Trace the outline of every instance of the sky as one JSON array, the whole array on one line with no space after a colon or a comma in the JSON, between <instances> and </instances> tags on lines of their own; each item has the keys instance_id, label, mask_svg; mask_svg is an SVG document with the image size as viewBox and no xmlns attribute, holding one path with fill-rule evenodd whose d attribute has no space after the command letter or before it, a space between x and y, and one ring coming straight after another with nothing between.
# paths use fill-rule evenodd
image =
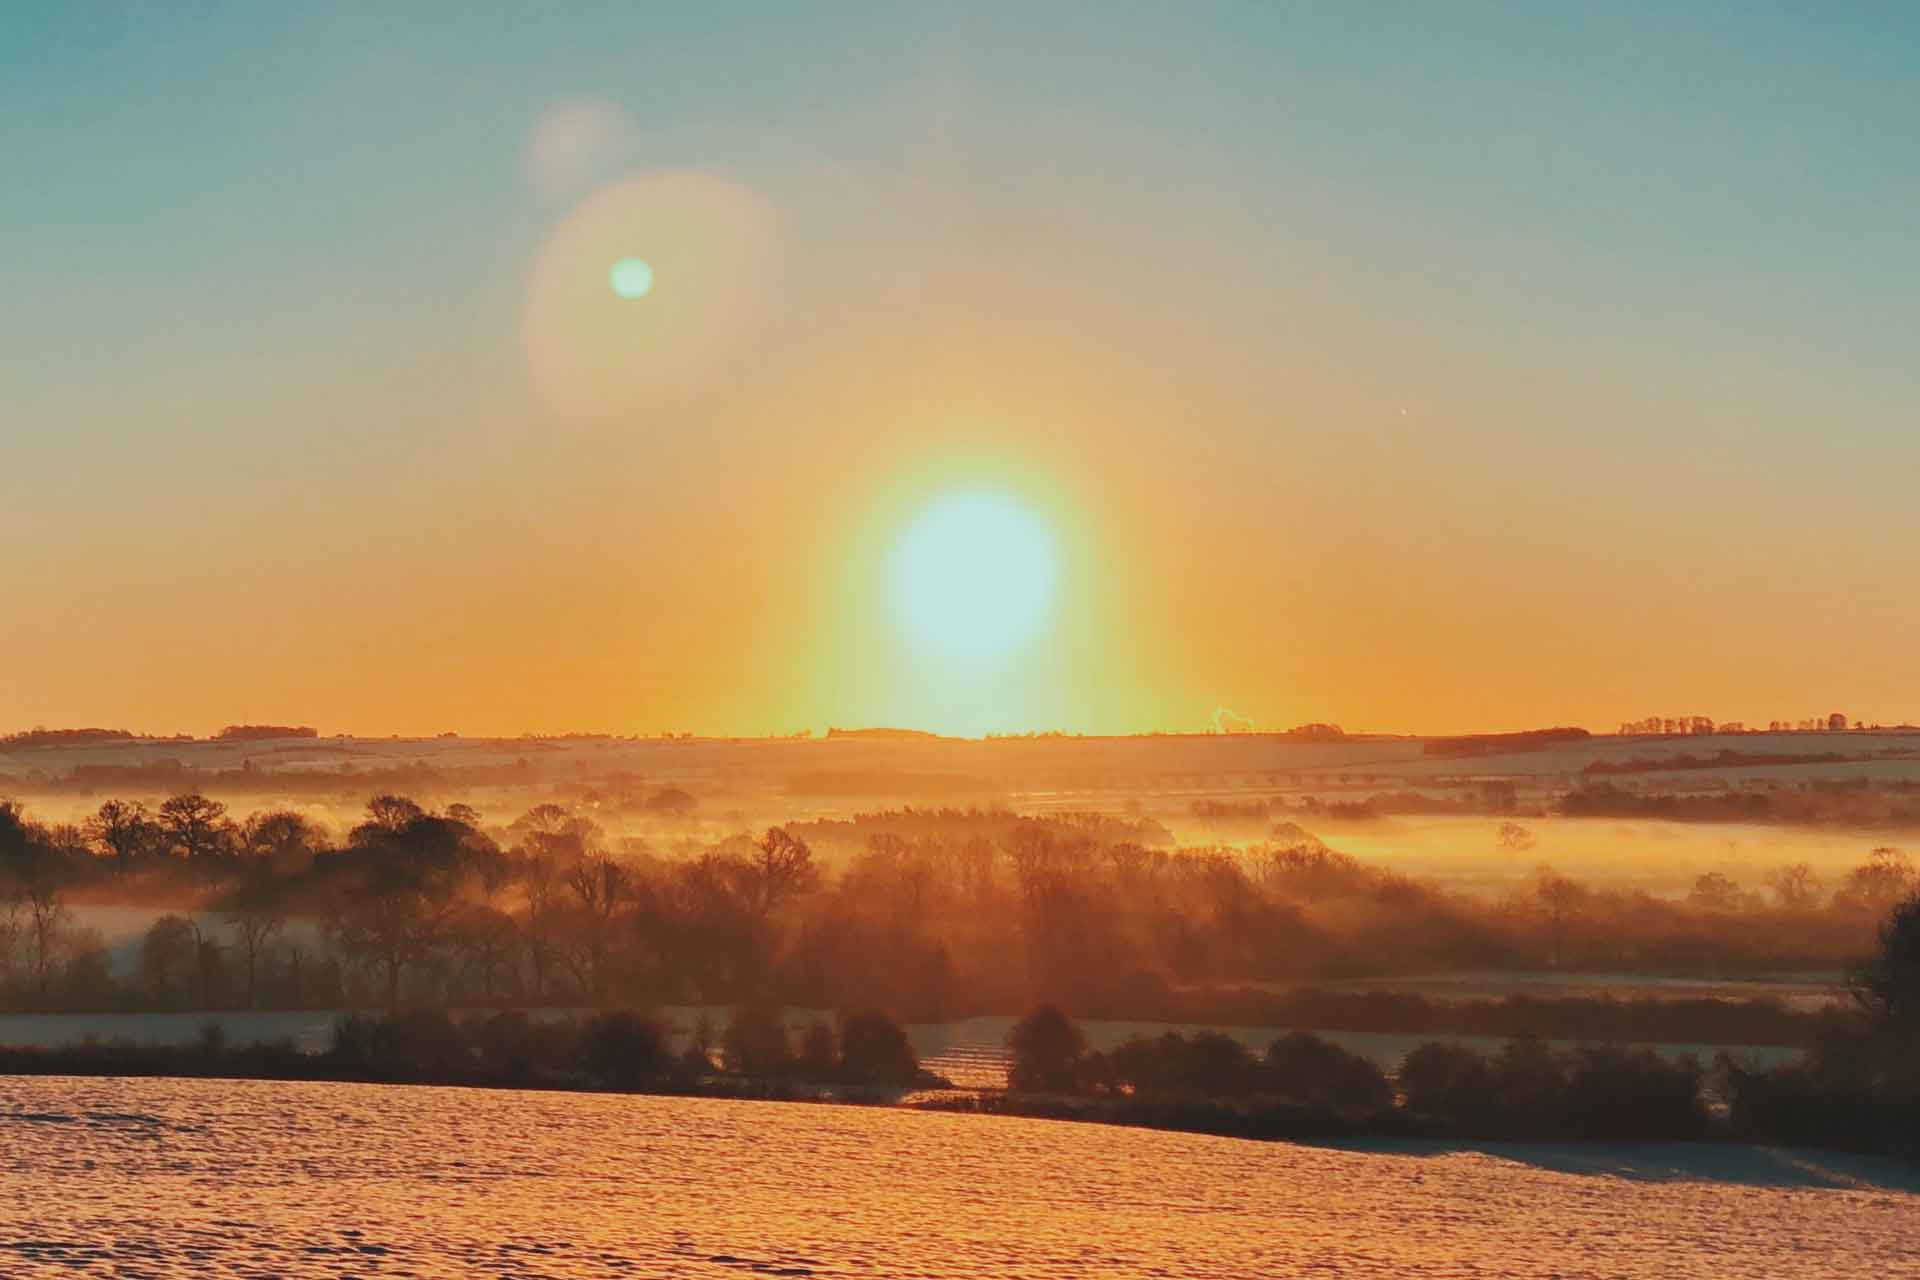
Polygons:
<instances>
[{"instance_id":1,"label":"sky","mask_svg":"<svg viewBox=\"0 0 1920 1280\"><path fill-rule=\"evenodd\" d=\"M1649 714L1919 720L1920 546L1920 239L1920 13L1903 3L1303 4L117 5L0 8L0 728L84 724L173 733L262 720L365 733L668 732L755 734L886 723L954 732L1196 730L1217 722L1436 732L1615 723ZM646 263L645 292L611 287L625 262Z\"/></svg>"}]
</instances>

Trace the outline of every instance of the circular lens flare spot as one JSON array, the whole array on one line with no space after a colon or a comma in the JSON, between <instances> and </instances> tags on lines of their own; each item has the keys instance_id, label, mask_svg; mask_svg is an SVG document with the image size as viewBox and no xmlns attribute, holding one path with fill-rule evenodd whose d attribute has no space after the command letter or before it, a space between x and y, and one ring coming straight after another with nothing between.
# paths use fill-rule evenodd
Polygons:
<instances>
[{"instance_id":1,"label":"circular lens flare spot","mask_svg":"<svg viewBox=\"0 0 1920 1280\"><path fill-rule=\"evenodd\" d=\"M647 295L653 290L654 276L652 267L643 259L628 257L615 263L609 273L609 283L614 293L624 299L637 299Z\"/></svg>"},{"instance_id":2,"label":"circular lens flare spot","mask_svg":"<svg viewBox=\"0 0 1920 1280\"><path fill-rule=\"evenodd\" d=\"M1030 639L1045 620L1054 602L1059 556L1053 531L1033 509L1008 495L993 493L961 493L939 498L910 524L896 544L891 561L892 593L900 621L923 651L948 659L982 662L1002 657Z\"/></svg>"}]
</instances>

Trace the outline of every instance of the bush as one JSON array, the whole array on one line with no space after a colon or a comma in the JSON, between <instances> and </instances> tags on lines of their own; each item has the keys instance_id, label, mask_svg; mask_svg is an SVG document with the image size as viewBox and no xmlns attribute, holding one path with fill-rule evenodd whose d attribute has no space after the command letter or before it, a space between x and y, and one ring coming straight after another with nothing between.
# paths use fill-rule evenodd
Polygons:
<instances>
[{"instance_id":1,"label":"bush","mask_svg":"<svg viewBox=\"0 0 1920 1280\"><path fill-rule=\"evenodd\" d=\"M1397 1078L1406 1109L1417 1114L1452 1120L1479 1120L1490 1112L1496 1082L1490 1065L1482 1055L1467 1047L1452 1043L1435 1041L1422 1044L1405 1056Z\"/></svg>"},{"instance_id":2,"label":"bush","mask_svg":"<svg viewBox=\"0 0 1920 1280\"><path fill-rule=\"evenodd\" d=\"M884 1012L870 1011L851 1015L842 1022L839 1035L841 1048L840 1074L851 1082L881 1085L909 1085L919 1077L918 1061L903 1029Z\"/></svg>"},{"instance_id":3,"label":"bush","mask_svg":"<svg viewBox=\"0 0 1920 1280\"><path fill-rule=\"evenodd\" d=\"M1672 1063L1646 1048L1629 1050L1605 1047L1582 1049L1575 1055L1564 1098L1563 1114L1574 1137L1620 1141L1694 1139L1706 1131L1707 1116L1700 1094L1701 1068L1691 1057Z\"/></svg>"},{"instance_id":4,"label":"bush","mask_svg":"<svg viewBox=\"0 0 1920 1280\"><path fill-rule=\"evenodd\" d=\"M1492 1059L1465 1046L1430 1041L1407 1055L1398 1080L1408 1111L1439 1121L1447 1130L1463 1136L1536 1139L1567 1137L1624 1141L1664 1141L1696 1139L1706 1133L1707 1115L1701 1096L1701 1068L1690 1058L1671 1063L1647 1048L1588 1047L1569 1055L1556 1053L1537 1041L1519 1038Z\"/></svg>"},{"instance_id":5,"label":"bush","mask_svg":"<svg viewBox=\"0 0 1920 1280\"><path fill-rule=\"evenodd\" d=\"M1046 1004L1033 1009L1013 1027L1008 1036L1012 1059L1009 1075L1009 1087L1018 1091L1067 1093L1080 1091L1086 1086L1085 1071L1088 1048L1085 1038L1079 1029L1057 1006Z\"/></svg>"},{"instance_id":6,"label":"bush","mask_svg":"<svg viewBox=\"0 0 1920 1280\"><path fill-rule=\"evenodd\" d=\"M665 1029L656 1021L635 1011L614 1011L595 1015L585 1023L580 1032L579 1060L582 1068L604 1086L619 1089L632 1089L668 1074L670 1060Z\"/></svg>"},{"instance_id":7,"label":"bush","mask_svg":"<svg viewBox=\"0 0 1920 1280\"><path fill-rule=\"evenodd\" d=\"M467 1040L443 1010L416 1010L379 1017L355 1013L338 1019L333 1027L330 1055L341 1064L358 1071L397 1076L463 1074L471 1068L472 1056Z\"/></svg>"},{"instance_id":8,"label":"bush","mask_svg":"<svg viewBox=\"0 0 1920 1280\"><path fill-rule=\"evenodd\" d=\"M533 1021L521 1010L507 1010L471 1019L462 1029L481 1065L513 1079L524 1079L540 1069L564 1068L577 1058L577 1027L571 1020Z\"/></svg>"},{"instance_id":9,"label":"bush","mask_svg":"<svg viewBox=\"0 0 1920 1280\"><path fill-rule=\"evenodd\" d=\"M1197 1032L1189 1038L1170 1031L1153 1040L1135 1037L1118 1047L1109 1058L1113 1079L1138 1096L1230 1098L1248 1096L1255 1091L1259 1078L1258 1067L1251 1053L1237 1040L1218 1032Z\"/></svg>"},{"instance_id":10,"label":"bush","mask_svg":"<svg viewBox=\"0 0 1920 1280\"><path fill-rule=\"evenodd\" d=\"M832 1027L825 1022L816 1020L810 1024L803 1033L797 1067L806 1078L817 1081L831 1079L836 1069L839 1050L838 1042Z\"/></svg>"},{"instance_id":11,"label":"bush","mask_svg":"<svg viewBox=\"0 0 1920 1280\"><path fill-rule=\"evenodd\" d=\"M795 1063L782 1009L765 1005L743 1005L736 1008L722 1038L721 1050L723 1064L727 1070L744 1076L766 1078L790 1075Z\"/></svg>"},{"instance_id":12,"label":"bush","mask_svg":"<svg viewBox=\"0 0 1920 1280\"><path fill-rule=\"evenodd\" d=\"M1304 1032L1295 1032L1275 1040L1267 1049L1262 1072L1262 1090L1294 1101L1373 1109L1391 1107L1394 1094L1383 1072L1371 1060L1348 1051L1324 1039Z\"/></svg>"}]
</instances>

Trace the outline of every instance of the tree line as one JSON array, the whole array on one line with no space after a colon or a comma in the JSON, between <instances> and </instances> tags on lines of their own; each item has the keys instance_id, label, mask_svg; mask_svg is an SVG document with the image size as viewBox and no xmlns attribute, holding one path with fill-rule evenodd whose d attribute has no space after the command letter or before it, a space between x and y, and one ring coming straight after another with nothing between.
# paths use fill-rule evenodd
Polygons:
<instances>
[{"instance_id":1,"label":"tree line","mask_svg":"<svg viewBox=\"0 0 1920 1280\"><path fill-rule=\"evenodd\" d=\"M1822 1021L1802 1057L1765 1068L1723 1050L1709 1066L1692 1054L1668 1059L1645 1047L1588 1044L1560 1050L1533 1036L1517 1036L1492 1053L1451 1041L1427 1041L1406 1054L1391 1077L1373 1062L1309 1033L1278 1036L1261 1055L1219 1031L1132 1038L1107 1054L1092 1049L1079 1027L1056 1004L1041 1005L1010 1031L1009 1098L989 1101L987 1109L1030 1114L1058 1114L1247 1136L1304 1137L1365 1133L1519 1140L1691 1141L1709 1138L1869 1151L1920 1159L1920 892L1896 902L1878 928L1877 946L1849 975L1850 1010ZM1084 1100L1065 1107L1046 1098Z\"/></svg>"},{"instance_id":2,"label":"tree line","mask_svg":"<svg viewBox=\"0 0 1920 1280\"><path fill-rule=\"evenodd\" d=\"M1833 968L1868 944L1875 920L1914 883L1905 854L1884 848L1829 890L1803 865L1775 869L1762 892L1706 875L1684 901L1584 884L1543 867L1512 893L1492 898L1457 894L1334 851L1291 822L1248 847L1163 848L1156 823L1101 815L1026 816L979 810L897 811L776 827L674 850L613 845L588 813L544 803L498 825L458 802L433 811L401 795L379 794L339 838L293 810L269 809L236 819L217 799L187 791L153 806L109 799L79 825L44 826L13 804L0 804L0 1005L34 1009L171 1009L557 1005L780 1004L816 1008L884 1008L919 1021L1022 1008L1043 995L1066 999L1089 1016L1175 1018L1183 1007L1221 1009L1232 991L1250 1008L1261 986L1463 968L1727 973ZM104 938L79 924L75 902L172 903L125 961L110 964Z\"/></svg>"}]
</instances>

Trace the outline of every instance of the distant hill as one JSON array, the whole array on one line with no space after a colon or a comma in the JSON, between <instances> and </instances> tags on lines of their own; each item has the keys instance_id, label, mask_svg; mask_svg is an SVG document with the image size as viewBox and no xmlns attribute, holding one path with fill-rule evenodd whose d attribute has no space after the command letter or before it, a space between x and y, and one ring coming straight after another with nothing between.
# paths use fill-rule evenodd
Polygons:
<instances>
[{"instance_id":1,"label":"distant hill","mask_svg":"<svg viewBox=\"0 0 1920 1280\"><path fill-rule=\"evenodd\" d=\"M827 739L915 741L940 741L941 735L921 730L884 727L850 729L829 728L826 735Z\"/></svg>"},{"instance_id":2,"label":"distant hill","mask_svg":"<svg viewBox=\"0 0 1920 1280\"><path fill-rule=\"evenodd\" d=\"M1423 750L1426 755L1445 757L1463 757L1546 750L1559 745L1586 740L1593 736L1587 729L1574 727L1560 727L1508 733L1465 735L1431 739L1424 743Z\"/></svg>"}]
</instances>

